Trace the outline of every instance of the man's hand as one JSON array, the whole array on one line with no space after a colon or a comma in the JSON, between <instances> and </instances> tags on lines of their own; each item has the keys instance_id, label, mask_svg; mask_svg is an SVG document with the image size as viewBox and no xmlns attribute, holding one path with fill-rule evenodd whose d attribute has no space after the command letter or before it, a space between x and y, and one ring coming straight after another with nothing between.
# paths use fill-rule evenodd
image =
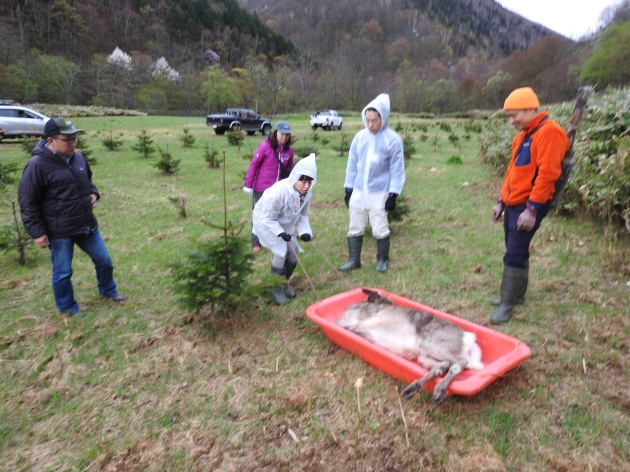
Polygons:
<instances>
[{"instance_id":1,"label":"man's hand","mask_svg":"<svg viewBox=\"0 0 630 472\"><path fill-rule=\"evenodd\" d=\"M253 194L253 189L251 188L243 187L243 190L246 194L251 195Z\"/></svg>"},{"instance_id":2,"label":"man's hand","mask_svg":"<svg viewBox=\"0 0 630 472\"><path fill-rule=\"evenodd\" d=\"M91 201L91 205L93 209L95 207L98 200L98 196L95 194L90 194Z\"/></svg>"},{"instance_id":3,"label":"man's hand","mask_svg":"<svg viewBox=\"0 0 630 472\"><path fill-rule=\"evenodd\" d=\"M396 200L397 194L391 193L390 193L385 203L385 211L389 212L394 210L396 206Z\"/></svg>"},{"instance_id":4,"label":"man's hand","mask_svg":"<svg viewBox=\"0 0 630 472\"><path fill-rule=\"evenodd\" d=\"M501 220L505 206L502 202L497 202L492 211L492 220L495 224Z\"/></svg>"},{"instance_id":5,"label":"man's hand","mask_svg":"<svg viewBox=\"0 0 630 472\"><path fill-rule=\"evenodd\" d=\"M34 239L34 242L38 247L43 248L47 248L49 245L49 241L47 235L44 235Z\"/></svg>"},{"instance_id":6,"label":"man's hand","mask_svg":"<svg viewBox=\"0 0 630 472\"><path fill-rule=\"evenodd\" d=\"M283 239L283 240L288 242L289 241L291 240L291 235L285 232L283 232L281 233L277 236Z\"/></svg>"},{"instance_id":7,"label":"man's hand","mask_svg":"<svg viewBox=\"0 0 630 472\"><path fill-rule=\"evenodd\" d=\"M300 239L305 242L310 242L312 240L312 236L310 234L306 233L305 233L300 236Z\"/></svg>"},{"instance_id":8,"label":"man's hand","mask_svg":"<svg viewBox=\"0 0 630 472\"><path fill-rule=\"evenodd\" d=\"M352 188L345 188L345 193L344 200L347 207L349 208L349 203L353 190Z\"/></svg>"},{"instance_id":9,"label":"man's hand","mask_svg":"<svg viewBox=\"0 0 630 472\"><path fill-rule=\"evenodd\" d=\"M532 230L536 222L537 210L529 205L527 205L525 210L519 215L517 222L517 230L525 232Z\"/></svg>"}]
</instances>

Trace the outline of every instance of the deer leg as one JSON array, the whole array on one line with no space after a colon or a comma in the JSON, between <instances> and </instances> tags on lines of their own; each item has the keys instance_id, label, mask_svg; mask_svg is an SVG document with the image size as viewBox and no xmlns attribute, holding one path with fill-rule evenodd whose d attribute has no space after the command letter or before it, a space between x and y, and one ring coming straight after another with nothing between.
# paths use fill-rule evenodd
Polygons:
<instances>
[{"instance_id":1,"label":"deer leg","mask_svg":"<svg viewBox=\"0 0 630 472\"><path fill-rule=\"evenodd\" d=\"M420 379L416 380L411 383L402 391L401 396L404 400L409 400L415 396L419 391L421 391L425 383L441 375L449 368L450 364L448 361L443 361L433 366L429 372L425 376Z\"/></svg>"},{"instance_id":2,"label":"deer leg","mask_svg":"<svg viewBox=\"0 0 630 472\"><path fill-rule=\"evenodd\" d=\"M437 383L434 389L432 398L433 406L437 407L441 405L445 401L447 389L454 377L460 373L468 362L464 360L459 360L458 362L451 365L445 377L441 381Z\"/></svg>"}]
</instances>

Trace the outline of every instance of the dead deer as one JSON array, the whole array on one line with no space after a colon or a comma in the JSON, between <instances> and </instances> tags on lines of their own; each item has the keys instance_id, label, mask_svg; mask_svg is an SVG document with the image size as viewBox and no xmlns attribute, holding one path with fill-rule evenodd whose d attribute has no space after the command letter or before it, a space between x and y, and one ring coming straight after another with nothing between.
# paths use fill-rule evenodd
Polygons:
<instances>
[{"instance_id":1,"label":"dead deer","mask_svg":"<svg viewBox=\"0 0 630 472\"><path fill-rule=\"evenodd\" d=\"M404 358L417 361L422 367L429 371L425 376L409 384L400 394L403 399L410 400L421 390L426 382L445 373L444 377L434 388L432 399L434 406L439 406L445 400L447 388L455 376L465 368L481 370L484 366L481 360L481 350L476 341L475 333L465 331L453 323L425 312L393 304L391 300L372 290L362 289L368 296L367 300L350 305L343 316L336 321L337 324Z\"/></svg>"}]
</instances>

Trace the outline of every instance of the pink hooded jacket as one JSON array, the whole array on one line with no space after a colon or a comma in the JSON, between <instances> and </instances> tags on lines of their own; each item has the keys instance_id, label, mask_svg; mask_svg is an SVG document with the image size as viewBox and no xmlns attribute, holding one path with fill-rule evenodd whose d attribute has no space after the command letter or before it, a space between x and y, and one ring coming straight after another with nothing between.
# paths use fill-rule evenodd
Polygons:
<instances>
[{"instance_id":1,"label":"pink hooded jacket","mask_svg":"<svg viewBox=\"0 0 630 472\"><path fill-rule=\"evenodd\" d=\"M274 151L267 137L259 146L254 154L247 173L244 184L244 188L250 188L257 192L263 192L279 180L279 166L277 154L282 163L288 167L293 170L293 163L294 155L292 147L283 148L280 146L278 154Z\"/></svg>"}]
</instances>

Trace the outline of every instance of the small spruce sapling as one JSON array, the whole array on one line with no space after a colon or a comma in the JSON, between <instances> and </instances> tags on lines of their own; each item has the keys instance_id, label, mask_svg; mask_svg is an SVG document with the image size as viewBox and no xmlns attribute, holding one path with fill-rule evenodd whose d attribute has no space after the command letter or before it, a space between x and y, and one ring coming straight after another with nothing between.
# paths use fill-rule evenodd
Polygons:
<instances>
[{"instance_id":1,"label":"small spruce sapling","mask_svg":"<svg viewBox=\"0 0 630 472\"><path fill-rule=\"evenodd\" d=\"M35 146L38 141L29 136L23 136L20 141L20 145L24 152L28 157L32 156L33 151Z\"/></svg>"},{"instance_id":2,"label":"small spruce sapling","mask_svg":"<svg viewBox=\"0 0 630 472\"><path fill-rule=\"evenodd\" d=\"M218 231L218 235L211 237L197 249L189 253L186 261L177 260L172 263L175 287L180 303L184 306L195 310L199 314L203 308L210 315L228 316L252 312L252 304L261 290L269 288L262 284L249 284L247 278L253 271L254 256L250 251L250 241L241 235L245 226L249 229L247 221L235 224L228 220L226 184L225 155L224 149L222 171L223 205L223 224L216 224L203 220L207 225Z\"/></svg>"},{"instance_id":3,"label":"small spruce sapling","mask_svg":"<svg viewBox=\"0 0 630 472\"><path fill-rule=\"evenodd\" d=\"M77 151L81 153L89 166L93 166L97 164L97 159L93 155L93 151L90 146L85 137L81 137L80 141L77 142Z\"/></svg>"},{"instance_id":4,"label":"small spruce sapling","mask_svg":"<svg viewBox=\"0 0 630 472\"><path fill-rule=\"evenodd\" d=\"M403 147L404 159L411 159L416 152L416 147L410 129L406 127L403 137Z\"/></svg>"},{"instance_id":5,"label":"small spruce sapling","mask_svg":"<svg viewBox=\"0 0 630 472\"><path fill-rule=\"evenodd\" d=\"M340 139L339 145L338 148L340 155L340 157L343 157L349 150L348 138L346 134L342 132Z\"/></svg>"},{"instance_id":6,"label":"small spruce sapling","mask_svg":"<svg viewBox=\"0 0 630 472\"><path fill-rule=\"evenodd\" d=\"M239 127L232 130L234 131L229 131L227 134L227 140L230 145L237 146L240 153L240 148L244 141L244 136L240 127Z\"/></svg>"},{"instance_id":7,"label":"small spruce sapling","mask_svg":"<svg viewBox=\"0 0 630 472\"><path fill-rule=\"evenodd\" d=\"M190 132L189 128L185 127L183 129L183 135L179 137L179 139L182 143L183 148L188 148L192 147L196 140L196 139Z\"/></svg>"},{"instance_id":8,"label":"small spruce sapling","mask_svg":"<svg viewBox=\"0 0 630 472\"><path fill-rule=\"evenodd\" d=\"M0 190L4 189L7 184L15 183L15 179L12 174L18 171L18 164L13 162L9 162L4 164L0 161Z\"/></svg>"},{"instance_id":9,"label":"small spruce sapling","mask_svg":"<svg viewBox=\"0 0 630 472\"><path fill-rule=\"evenodd\" d=\"M137 137L137 143L132 146L132 149L141 155L142 157L147 158L151 156L155 151L153 144L154 140L148 135L146 130L143 129Z\"/></svg>"},{"instance_id":10,"label":"small spruce sapling","mask_svg":"<svg viewBox=\"0 0 630 472\"><path fill-rule=\"evenodd\" d=\"M7 253L12 249L16 249L19 255L18 262L21 266L26 265L26 250L29 245L32 245L32 239L26 236L26 232L23 226L18 219L15 199L12 203L12 208L14 225L5 225L3 229L0 230L0 249Z\"/></svg>"},{"instance_id":11,"label":"small spruce sapling","mask_svg":"<svg viewBox=\"0 0 630 472\"><path fill-rule=\"evenodd\" d=\"M168 197L169 199L175 206L179 211L179 216L184 219L187 218L186 205L186 197L183 195L181 195L177 197Z\"/></svg>"},{"instance_id":12,"label":"small spruce sapling","mask_svg":"<svg viewBox=\"0 0 630 472\"><path fill-rule=\"evenodd\" d=\"M114 137L113 134L112 130L110 128L109 136L104 139L103 139L102 143L104 147L111 151L115 151L116 150L121 146L122 146L122 141Z\"/></svg>"},{"instance_id":13,"label":"small spruce sapling","mask_svg":"<svg viewBox=\"0 0 630 472\"><path fill-rule=\"evenodd\" d=\"M159 152L161 156L157 163L153 165L166 175L172 175L176 174L179 170L179 164L181 161L181 159L173 159L172 155L167 151L165 151L158 147Z\"/></svg>"},{"instance_id":14,"label":"small spruce sapling","mask_svg":"<svg viewBox=\"0 0 630 472\"><path fill-rule=\"evenodd\" d=\"M206 142L204 153L204 160L209 168L217 168L221 165L218 159L217 160L218 151L213 147L211 150Z\"/></svg>"}]
</instances>

